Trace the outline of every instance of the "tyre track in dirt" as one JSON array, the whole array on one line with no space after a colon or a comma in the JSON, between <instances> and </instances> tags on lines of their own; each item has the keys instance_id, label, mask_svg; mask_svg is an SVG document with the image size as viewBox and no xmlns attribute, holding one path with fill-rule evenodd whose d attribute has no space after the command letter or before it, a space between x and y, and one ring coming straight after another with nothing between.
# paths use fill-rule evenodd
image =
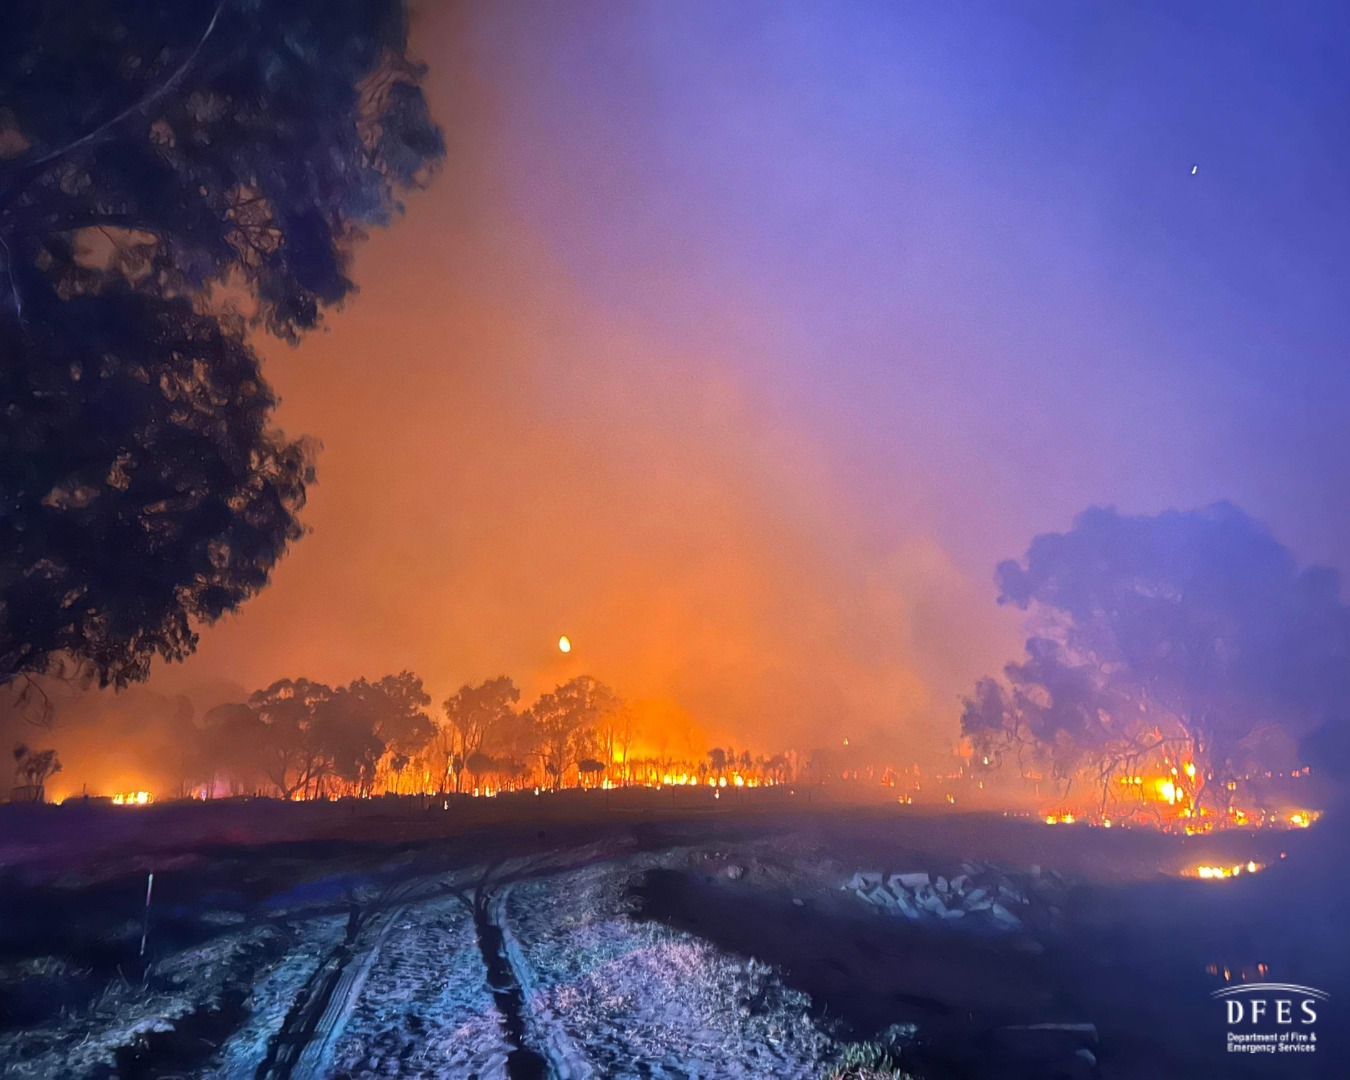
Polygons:
<instances>
[{"instance_id":1,"label":"tyre track in dirt","mask_svg":"<svg viewBox=\"0 0 1350 1080\"><path fill-rule=\"evenodd\" d=\"M392 885L374 901L364 906L353 901L346 935L318 968L302 989L280 1030L271 1040L267 1054L255 1074L256 1080L307 1080L325 1075L326 1062L363 988L371 968L395 921L411 901L455 891L455 883L415 880Z\"/></svg>"},{"instance_id":2,"label":"tyre track in dirt","mask_svg":"<svg viewBox=\"0 0 1350 1080\"><path fill-rule=\"evenodd\" d=\"M526 1001L519 970L508 952L504 923L504 895L510 884L499 890L488 890L485 881L472 898L471 905L478 942L487 973L487 984L500 1017L504 1037L511 1046L506 1063L509 1080L542 1080L546 1077L559 1075L556 1063L527 1043L525 1036Z\"/></svg>"},{"instance_id":3,"label":"tyre track in dirt","mask_svg":"<svg viewBox=\"0 0 1350 1080\"><path fill-rule=\"evenodd\" d=\"M492 915L502 910L494 894L513 882L554 874L609 860L623 853L611 842L598 842L565 851L515 857L487 867L447 874L420 875L388 886L373 900L361 905L353 898L346 934L314 972L297 997L254 1074L255 1080L319 1080L329 1074L334 1050L356 1006L383 946L387 945L399 918L410 906L460 896L472 914L486 971L482 975L497 1005L504 1036L513 1049L507 1063L510 1080L529 1080L561 1074L549 1057L523 1043L521 1011L525 1007L518 979L502 946L502 931Z\"/></svg>"}]
</instances>

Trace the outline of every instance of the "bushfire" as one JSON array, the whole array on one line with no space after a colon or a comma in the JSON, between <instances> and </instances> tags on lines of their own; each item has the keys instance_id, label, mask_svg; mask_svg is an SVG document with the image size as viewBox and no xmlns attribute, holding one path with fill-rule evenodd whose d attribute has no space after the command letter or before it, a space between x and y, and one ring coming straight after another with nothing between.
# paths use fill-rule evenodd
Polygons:
<instances>
[{"instance_id":1,"label":"bushfire","mask_svg":"<svg viewBox=\"0 0 1350 1080\"><path fill-rule=\"evenodd\" d=\"M1321 813L1304 805L1308 792L1298 790L1299 783L1308 781L1311 770L1306 767L1284 773L1250 773L1230 779L1217 780L1187 757L1173 759L1165 756L1149 771L1129 771L1103 779L1099 774L1073 777L1065 786L1080 793L1073 801L1062 797L1040 808L1046 824L1143 825L1188 835L1201 835L1225 828L1305 828L1317 819Z\"/></svg>"}]
</instances>

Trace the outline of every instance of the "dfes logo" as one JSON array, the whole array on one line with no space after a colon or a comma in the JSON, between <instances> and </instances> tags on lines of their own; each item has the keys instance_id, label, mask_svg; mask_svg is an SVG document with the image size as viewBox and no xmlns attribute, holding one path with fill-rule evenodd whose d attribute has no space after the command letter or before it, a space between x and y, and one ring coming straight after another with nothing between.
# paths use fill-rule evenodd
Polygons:
<instances>
[{"instance_id":1,"label":"dfes logo","mask_svg":"<svg viewBox=\"0 0 1350 1080\"><path fill-rule=\"evenodd\" d=\"M1317 1050L1316 1024L1319 1004L1330 996L1323 990L1296 984L1276 983L1252 983L1223 988L1213 992L1212 996L1223 1001L1226 1012L1228 1052L1253 1054L1310 1053Z\"/></svg>"}]
</instances>

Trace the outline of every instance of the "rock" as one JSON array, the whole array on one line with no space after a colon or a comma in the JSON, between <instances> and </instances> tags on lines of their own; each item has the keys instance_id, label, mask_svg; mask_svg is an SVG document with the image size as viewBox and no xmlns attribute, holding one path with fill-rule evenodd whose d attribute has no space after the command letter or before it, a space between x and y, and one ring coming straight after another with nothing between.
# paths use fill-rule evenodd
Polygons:
<instances>
[{"instance_id":1,"label":"rock","mask_svg":"<svg viewBox=\"0 0 1350 1080\"><path fill-rule=\"evenodd\" d=\"M846 887L857 891L867 891L879 887L882 883L883 875L879 872L855 872Z\"/></svg>"},{"instance_id":2,"label":"rock","mask_svg":"<svg viewBox=\"0 0 1350 1080\"><path fill-rule=\"evenodd\" d=\"M920 900L920 904L923 908L931 913L939 914L948 910L941 896L935 893L931 892Z\"/></svg>"},{"instance_id":3,"label":"rock","mask_svg":"<svg viewBox=\"0 0 1350 1080\"><path fill-rule=\"evenodd\" d=\"M735 881L740 879L744 873L744 868L735 864L727 866L724 871L725 876L729 879Z\"/></svg>"},{"instance_id":4,"label":"rock","mask_svg":"<svg viewBox=\"0 0 1350 1080\"><path fill-rule=\"evenodd\" d=\"M900 884L906 888L911 889L929 885L931 880L929 874L925 872L907 872L903 873L892 874L888 880L894 889L894 883L898 880Z\"/></svg>"},{"instance_id":5,"label":"rock","mask_svg":"<svg viewBox=\"0 0 1350 1080\"><path fill-rule=\"evenodd\" d=\"M950 919L961 918L966 915L966 911L960 907L945 909L939 912L940 917L944 919Z\"/></svg>"},{"instance_id":6,"label":"rock","mask_svg":"<svg viewBox=\"0 0 1350 1080\"><path fill-rule=\"evenodd\" d=\"M804 901L800 898L793 898L792 904L797 907L804 907Z\"/></svg>"},{"instance_id":7,"label":"rock","mask_svg":"<svg viewBox=\"0 0 1350 1080\"><path fill-rule=\"evenodd\" d=\"M959 894L964 894L970 880L969 876L964 873L953 878L950 883L951 890Z\"/></svg>"},{"instance_id":8,"label":"rock","mask_svg":"<svg viewBox=\"0 0 1350 1080\"><path fill-rule=\"evenodd\" d=\"M1022 927L1022 921L1000 903L994 902L991 907L990 910L995 919L1012 929L1016 929Z\"/></svg>"},{"instance_id":9,"label":"rock","mask_svg":"<svg viewBox=\"0 0 1350 1080\"><path fill-rule=\"evenodd\" d=\"M897 901L895 896L884 888L878 887L871 890L867 893L865 898L871 903L876 906L884 908L894 908L898 906Z\"/></svg>"},{"instance_id":10,"label":"rock","mask_svg":"<svg viewBox=\"0 0 1350 1080\"><path fill-rule=\"evenodd\" d=\"M983 888L976 888L964 895L968 905L977 904L985 900L988 894L987 890Z\"/></svg>"},{"instance_id":11,"label":"rock","mask_svg":"<svg viewBox=\"0 0 1350 1080\"><path fill-rule=\"evenodd\" d=\"M946 878L940 875L937 879L935 887L939 893L946 894L948 891L948 883Z\"/></svg>"}]
</instances>

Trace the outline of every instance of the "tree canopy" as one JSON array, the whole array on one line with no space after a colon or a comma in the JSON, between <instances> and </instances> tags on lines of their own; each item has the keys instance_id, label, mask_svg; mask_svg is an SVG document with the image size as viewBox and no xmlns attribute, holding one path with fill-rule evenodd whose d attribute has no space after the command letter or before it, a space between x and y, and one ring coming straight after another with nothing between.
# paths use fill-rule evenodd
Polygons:
<instances>
[{"instance_id":1,"label":"tree canopy","mask_svg":"<svg viewBox=\"0 0 1350 1080\"><path fill-rule=\"evenodd\" d=\"M382 783L385 790L398 790L410 765L409 789L445 791L451 773L470 772L477 788L483 775L492 774L496 787L520 784L537 768L545 783L561 788L574 768L594 777L609 768L600 729L609 712L621 705L613 690L589 676L574 679L542 695L528 711L516 710L520 694L512 680L503 675L461 688L445 702L446 721L439 727L425 710L430 701L419 676L407 671L374 680L360 678L338 687L303 678L282 679L252 694L247 702L222 704L207 711L192 754L186 755L182 785L214 791L220 781L241 792L271 789L285 799L373 793ZM448 755L455 767L442 767Z\"/></svg>"},{"instance_id":2,"label":"tree canopy","mask_svg":"<svg viewBox=\"0 0 1350 1080\"><path fill-rule=\"evenodd\" d=\"M542 695L529 710L529 719L534 729L537 749L545 770L555 787L560 786L567 770L576 765L596 747L599 726L604 717L619 706L619 699L608 686L589 676L579 676Z\"/></svg>"},{"instance_id":3,"label":"tree canopy","mask_svg":"<svg viewBox=\"0 0 1350 1080\"><path fill-rule=\"evenodd\" d=\"M35 319L10 339L0 371L0 528L8 539L0 567L0 682L47 671L54 656L71 655L89 662L101 682L121 685L145 678L152 655L178 660L192 651L198 638L194 623L210 623L261 589L286 545L301 533L298 516L314 466L306 443L287 440L268 426L274 401L251 350L185 301L139 296L124 288L64 302L61 322Z\"/></svg>"},{"instance_id":4,"label":"tree canopy","mask_svg":"<svg viewBox=\"0 0 1350 1080\"><path fill-rule=\"evenodd\" d=\"M238 782L265 777L283 797L322 795L330 784L370 792L381 762L399 762L397 772L432 740L436 728L424 709L430 702L419 677L407 671L372 681L362 678L336 688L307 679L282 679L252 694L247 704L225 704L208 712L203 739L209 749L206 772L222 771Z\"/></svg>"},{"instance_id":5,"label":"tree canopy","mask_svg":"<svg viewBox=\"0 0 1350 1080\"><path fill-rule=\"evenodd\" d=\"M494 742L505 742L517 717L515 706L520 697L520 692L511 679L504 675L489 679L477 685L464 685L443 703L450 739L447 749L447 773L454 772L458 789L461 773L466 766L472 771L482 771L483 760L487 757L484 748L495 749ZM470 760L479 756L479 770L472 769Z\"/></svg>"},{"instance_id":6,"label":"tree canopy","mask_svg":"<svg viewBox=\"0 0 1350 1080\"><path fill-rule=\"evenodd\" d=\"M1324 568L1302 566L1264 527L1231 504L1221 503L1200 510L1131 517L1100 507L1083 512L1068 533L1037 536L1022 561L1004 561L996 570L1001 600L1033 613L1025 658L1006 667L1003 680L983 678L965 703L963 729L989 752L1029 751L1064 778L1085 767L1106 776L1165 746L1184 748L1197 764L1199 781L1225 781L1241 769L1264 733L1278 728L1297 741L1332 719L1350 691L1350 611L1340 600L1338 576Z\"/></svg>"},{"instance_id":7,"label":"tree canopy","mask_svg":"<svg viewBox=\"0 0 1350 1080\"><path fill-rule=\"evenodd\" d=\"M264 586L274 564L301 532L298 516L314 471L311 445L286 438L270 424L275 401L245 336L251 326L293 341L354 290L347 271L354 243L398 212L400 193L423 183L444 149L420 88L422 69L408 60L403 0L76 0L61 4L15 0L0 9L0 532L18 539L0 554L0 686L48 671L63 656L87 666L103 684L123 685L146 676L153 655L176 660L193 651L198 631Z\"/></svg>"},{"instance_id":8,"label":"tree canopy","mask_svg":"<svg viewBox=\"0 0 1350 1080\"><path fill-rule=\"evenodd\" d=\"M286 338L317 325L323 309L344 299L354 288L346 273L352 245L371 226L386 225L399 207L398 193L421 182L444 149L419 85L423 70L408 60L406 14L402 0L79 0L55 5L38 0L12 0L0 18L0 231L12 305L23 305L42 292L88 291L108 277L129 277L141 292L196 295L214 284L248 292L254 319ZM100 272L86 246L96 230L112 251Z\"/></svg>"}]
</instances>

